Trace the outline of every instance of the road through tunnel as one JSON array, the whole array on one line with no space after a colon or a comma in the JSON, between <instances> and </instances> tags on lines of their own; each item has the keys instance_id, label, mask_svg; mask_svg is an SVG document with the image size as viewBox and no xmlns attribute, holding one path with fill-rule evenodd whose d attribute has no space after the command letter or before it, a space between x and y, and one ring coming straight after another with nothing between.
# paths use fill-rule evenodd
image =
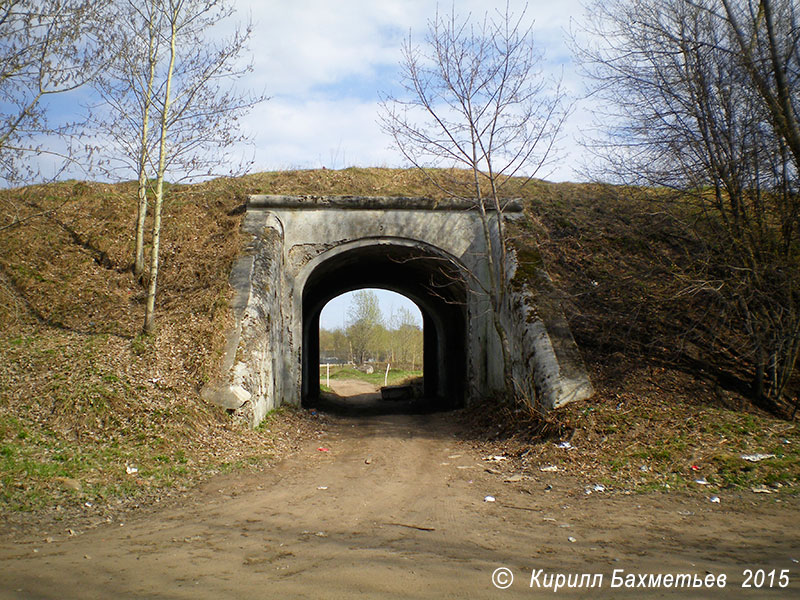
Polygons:
<instances>
[{"instance_id":1,"label":"road through tunnel","mask_svg":"<svg viewBox=\"0 0 800 600\"><path fill-rule=\"evenodd\" d=\"M467 288L463 273L456 261L439 251L418 242L382 239L378 240L362 240L357 246L337 250L321 257L306 281L302 296L302 401L304 405L314 404L319 398L319 320L322 309L333 298L343 293L363 288L380 288L396 292L410 298L419 308L423 319L424 403L431 410L444 410L462 406L465 399L467 309Z\"/></svg>"}]
</instances>

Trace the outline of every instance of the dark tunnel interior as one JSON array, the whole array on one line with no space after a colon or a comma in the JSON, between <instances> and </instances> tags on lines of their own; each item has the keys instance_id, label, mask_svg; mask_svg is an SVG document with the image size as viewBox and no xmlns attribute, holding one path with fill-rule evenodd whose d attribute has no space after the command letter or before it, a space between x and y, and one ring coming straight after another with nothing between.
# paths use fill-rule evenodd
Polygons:
<instances>
[{"instance_id":1,"label":"dark tunnel interior","mask_svg":"<svg viewBox=\"0 0 800 600\"><path fill-rule=\"evenodd\" d=\"M403 294L417 304L423 316L424 384L424 404L428 410L446 410L463 406L465 396L466 350L466 284L457 267L445 257L415 245L377 243L344 251L320 263L309 277L303 290L302 399L304 406L313 406L320 398L319 376L319 320L321 312L328 301L343 293L363 288L382 288Z\"/></svg>"}]
</instances>

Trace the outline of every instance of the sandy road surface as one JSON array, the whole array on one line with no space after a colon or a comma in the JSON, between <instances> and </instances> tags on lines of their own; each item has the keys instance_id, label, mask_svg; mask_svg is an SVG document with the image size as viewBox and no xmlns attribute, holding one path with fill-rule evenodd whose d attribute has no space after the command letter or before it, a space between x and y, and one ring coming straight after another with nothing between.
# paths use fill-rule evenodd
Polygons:
<instances>
[{"instance_id":1,"label":"sandy road surface","mask_svg":"<svg viewBox=\"0 0 800 600\"><path fill-rule=\"evenodd\" d=\"M777 503L771 498L742 496L718 505L701 498L659 494L627 496L604 493L585 494L583 484L551 472L512 484L485 470L489 464L458 436L453 415L330 416L325 435L269 471L217 478L177 504L129 517L123 524L112 523L74 537L43 541L0 541L0 598L60 599L179 598L205 599L248 598L506 598L579 597L800 598L800 556L797 503ZM666 573L728 574L726 590L611 589L613 569L639 574ZM548 573L603 573L601 589L551 591L529 587L532 568ZM767 590L741 589L744 568L789 569L790 588ZM502 566L510 568L516 579L508 590L498 590L492 584L492 572ZM486 495L496 496L496 502L484 502Z\"/></svg>"}]
</instances>

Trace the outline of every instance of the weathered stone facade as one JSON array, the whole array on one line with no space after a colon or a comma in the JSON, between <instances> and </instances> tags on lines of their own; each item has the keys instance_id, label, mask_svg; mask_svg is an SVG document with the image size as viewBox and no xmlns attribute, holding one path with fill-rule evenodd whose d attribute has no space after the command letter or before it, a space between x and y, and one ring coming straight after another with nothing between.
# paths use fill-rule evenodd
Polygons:
<instances>
[{"instance_id":1,"label":"weathered stone facade","mask_svg":"<svg viewBox=\"0 0 800 600\"><path fill-rule=\"evenodd\" d=\"M484 292L488 278L486 248L480 217L468 203L438 203L422 198L370 198L291 196L252 196L242 229L253 237L244 255L236 262L230 279L237 293L232 306L236 324L229 337L219 379L208 385L203 397L240 414L255 427L267 412L285 402L297 404L319 393L318 352L319 312L330 299L344 292L365 287L387 288L407 296L421 308L425 332L425 395L444 408L459 405L498 389L502 382L502 357ZM514 374L527 395L546 409L591 396L592 388L551 285L539 290L512 288L502 318L511 335ZM510 204L505 214L519 214L519 206ZM492 217L492 233L497 235L496 217Z\"/></svg>"}]
</instances>

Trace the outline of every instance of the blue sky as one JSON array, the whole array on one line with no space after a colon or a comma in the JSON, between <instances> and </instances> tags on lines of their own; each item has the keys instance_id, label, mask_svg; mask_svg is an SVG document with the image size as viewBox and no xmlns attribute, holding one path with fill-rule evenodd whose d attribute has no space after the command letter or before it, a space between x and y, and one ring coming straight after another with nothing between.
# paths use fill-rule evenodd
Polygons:
<instances>
[{"instance_id":1,"label":"blue sky","mask_svg":"<svg viewBox=\"0 0 800 600\"><path fill-rule=\"evenodd\" d=\"M256 108L244 123L255 139L254 170L298 168L344 168L350 166L405 166L402 159L377 124L379 93L390 91L398 78L401 41L411 32L413 39L422 39L429 19L435 14L437 2L428 0L297 0L290 2L265 2L261 0L237 0L239 18L245 18L249 13L256 25L252 45L254 69L246 84L265 92L273 98ZM534 34L545 54L545 70L552 75L561 74L568 90L575 95L581 94L581 84L571 60L565 32L570 29L572 18L582 18L583 10L580 0L531 0L526 15L534 21ZM547 178L556 181L574 180L578 178L573 168L581 154L573 137L588 120L586 107L578 102L564 132L562 158ZM461 0L456 3L457 13L479 16L505 7L505 0ZM520 12L526 3L511 0L512 11ZM443 1L439 7L449 11L450 4Z\"/></svg>"}]
</instances>

